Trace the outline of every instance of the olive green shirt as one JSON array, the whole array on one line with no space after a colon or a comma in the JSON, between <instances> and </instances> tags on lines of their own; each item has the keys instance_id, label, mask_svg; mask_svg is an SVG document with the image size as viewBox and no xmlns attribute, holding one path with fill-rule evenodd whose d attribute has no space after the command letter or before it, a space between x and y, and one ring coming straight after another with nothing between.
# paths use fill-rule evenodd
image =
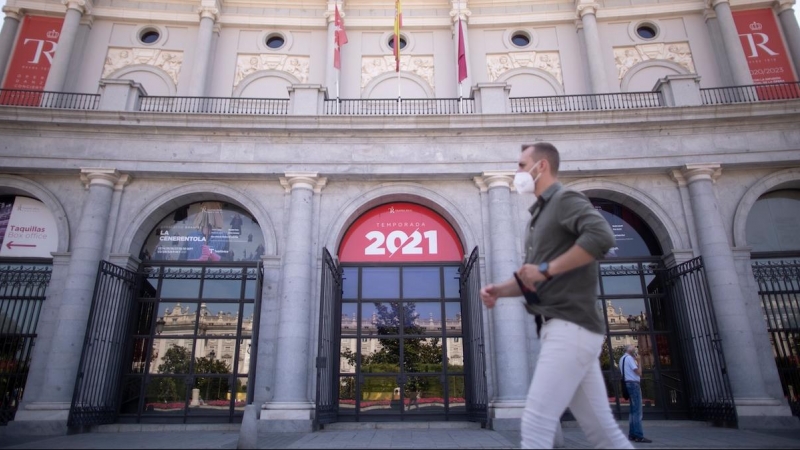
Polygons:
<instances>
[{"instance_id":1,"label":"olive green shirt","mask_svg":"<svg viewBox=\"0 0 800 450\"><path fill-rule=\"evenodd\" d=\"M531 215L525 245L525 263L538 265L543 262L549 262L561 255L576 244L597 259L602 258L615 243L614 235L609 224L595 208L584 194L564 187L557 181L545 191L530 209ZM570 271L554 275L551 280L536 283L536 289L541 302L537 305L525 305L529 312L551 318L556 318L575 323L595 333L604 334L606 330L603 322L602 309L597 305L598 263L594 262Z\"/></svg>"}]
</instances>

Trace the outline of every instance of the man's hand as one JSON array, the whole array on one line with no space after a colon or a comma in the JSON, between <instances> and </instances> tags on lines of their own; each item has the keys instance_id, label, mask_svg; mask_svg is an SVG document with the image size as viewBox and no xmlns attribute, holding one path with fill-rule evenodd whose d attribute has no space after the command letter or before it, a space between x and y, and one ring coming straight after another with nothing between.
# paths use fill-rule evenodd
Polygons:
<instances>
[{"instance_id":1,"label":"man's hand","mask_svg":"<svg viewBox=\"0 0 800 450\"><path fill-rule=\"evenodd\" d=\"M517 274L520 278L525 286L532 291L536 291L534 282L544 281L546 278L539 270L537 265L531 264L524 264L517 272Z\"/></svg>"},{"instance_id":2,"label":"man's hand","mask_svg":"<svg viewBox=\"0 0 800 450\"><path fill-rule=\"evenodd\" d=\"M493 284L489 284L481 288L480 297L486 307L490 309L494 307L497 301L498 297L497 287Z\"/></svg>"}]
</instances>

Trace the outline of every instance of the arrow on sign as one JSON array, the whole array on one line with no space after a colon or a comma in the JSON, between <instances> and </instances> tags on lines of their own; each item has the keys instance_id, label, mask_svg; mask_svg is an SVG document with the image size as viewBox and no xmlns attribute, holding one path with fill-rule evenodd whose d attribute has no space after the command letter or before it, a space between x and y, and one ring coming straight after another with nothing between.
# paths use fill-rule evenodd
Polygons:
<instances>
[{"instance_id":1,"label":"arrow on sign","mask_svg":"<svg viewBox=\"0 0 800 450\"><path fill-rule=\"evenodd\" d=\"M12 249L12 247L36 247L36 244L16 244L12 241L11 241L6 244L6 245L8 249Z\"/></svg>"}]
</instances>

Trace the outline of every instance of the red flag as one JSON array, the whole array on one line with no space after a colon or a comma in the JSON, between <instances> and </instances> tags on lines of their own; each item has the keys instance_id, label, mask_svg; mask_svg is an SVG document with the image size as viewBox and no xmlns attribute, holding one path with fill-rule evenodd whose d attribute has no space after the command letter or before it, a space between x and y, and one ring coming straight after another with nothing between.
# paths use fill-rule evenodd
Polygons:
<instances>
[{"instance_id":1,"label":"red flag","mask_svg":"<svg viewBox=\"0 0 800 450\"><path fill-rule=\"evenodd\" d=\"M394 38L393 40L394 54L396 62L396 72L399 72L400 68L400 30L402 26L402 9L400 0L395 0L396 11L394 25Z\"/></svg>"},{"instance_id":2,"label":"red flag","mask_svg":"<svg viewBox=\"0 0 800 450\"><path fill-rule=\"evenodd\" d=\"M458 28L458 40L459 38L458 47L458 83L460 83L467 78L467 67L465 47L463 32L462 26L461 19L459 19Z\"/></svg>"},{"instance_id":3,"label":"red flag","mask_svg":"<svg viewBox=\"0 0 800 450\"><path fill-rule=\"evenodd\" d=\"M348 42L343 21L341 17L338 8L338 4L335 7L335 23L334 40L335 44L334 55L334 66L337 70L341 68L340 53L340 47Z\"/></svg>"}]
</instances>

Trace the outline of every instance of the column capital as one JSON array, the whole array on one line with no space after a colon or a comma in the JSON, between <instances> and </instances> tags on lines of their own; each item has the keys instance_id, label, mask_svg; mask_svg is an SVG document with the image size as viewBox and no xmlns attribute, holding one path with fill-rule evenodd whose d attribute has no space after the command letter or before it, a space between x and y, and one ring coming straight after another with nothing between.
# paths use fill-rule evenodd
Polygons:
<instances>
[{"instance_id":1,"label":"column capital","mask_svg":"<svg viewBox=\"0 0 800 450\"><path fill-rule=\"evenodd\" d=\"M328 2L327 9L323 15L326 19L326 23L333 23L335 20L335 12L336 2ZM345 11L343 10L344 4L341 4L342 8L339 8L339 13L341 18L347 17Z\"/></svg>"},{"instance_id":2,"label":"column capital","mask_svg":"<svg viewBox=\"0 0 800 450\"><path fill-rule=\"evenodd\" d=\"M774 0L774 7L779 14L793 9L793 7L797 2L794 0Z\"/></svg>"},{"instance_id":3,"label":"column capital","mask_svg":"<svg viewBox=\"0 0 800 450\"><path fill-rule=\"evenodd\" d=\"M601 6L597 3L586 1L581 1L577 6L577 15L581 18L587 14L596 15L597 11Z\"/></svg>"},{"instance_id":4,"label":"column capital","mask_svg":"<svg viewBox=\"0 0 800 450\"><path fill-rule=\"evenodd\" d=\"M327 183L327 177L320 177L317 172L286 172L284 177L280 177L280 182L287 193L296 188L300 188L312 190L316 193L320 193Z\"/></svg>"},{"instance_id":5,"label":"column capital","mask_svg":"<svg viewBox=\"0 0 800 450\"><path fill-rule=\"evenodd\" d=\"M61 3L66 6L67 10L72 9L76 10L82 14L91 12L92 5L91 1L87 0L61 0Z\"/></svg>"},{"instance_id":6,"label":"column capital","mask_svg":"<svg viewBox=\"0 0 800 450\"><path fill-rule=\"evenodd\" d=\"M490 189L496 187L503 187L513 191L513 181L515 172L511 171L497 170L483 172L481 176L473 177L474 182L481 192L486 192Z\"/></svg>"},{"instance_id":7,"label":"column capital","mask_svg":"<svg viewBox=\"0 0 800 450\"><path fill-rule=\"evenodd\" d=\"M199 14L201 20L204 18L209 18L216 22L218 20L220 12L218 8L206 6L202 6L197 9L197 13Z\"/></svg>"},{"instance_id":8,"label":"column capital","mask_svg":"<svg viewBox=\"0 0 800 450\"><path fill-rule=\"evenodd\" d=\"M730 0L706 0L706 6L710 8L714 8L720 4L724 3L729 4L730 4Z\"/></svg>"},{"instance_id":9,"label":"column capital","mask_svg":"<svg viewBox=\"0 0 800 450\"><path fill-rule=\"evenodd\" d=\"M87 190L92 185L101 185L116 189L118 185L124 177L125 181L124 180L125 185L131 179L126 175L121 175L116 169L96 168L81 168L80 178Z\"/></svg>"},{"instance_id":10,"label":"column capital","mask_svg":"<svg viewBox=\"0 0 800 450\"><path fill-rule=\"evenodd\" d=\"M451 10L449 14L453 23L457 22L460 19L465 22L466 22L471 15L471 11L467 7L467 2L464 0L451 0L452 5Z\"/></svg>"},{"instance_id":11,"label":"column capital","mask_svg":"<svg viewBox=\"0 0 800 450\"><path fill-rule=\"evenodd\" d=\"M24 13L24 10L21 8L9 6L3 6L2 11L7 18L11 18L19 21Z\"/></svg>"},{"instance_id":12,"label":"column capital","mask_svg":"<svg viewBox=\"0 0 800 450\"><path fill-rule=\"evenodd\" d=\"M707 180L714 182L720 177L722 172L720 163L709 163L707 164L687 164L678 171L673 171L673 178L677 181L680 186L682 182L685 184L690 184L696 181ZM680 177L679 177L674 173L679 171ZM679 181L681 177L685 181Z\"/></svg>"}]
</instances>

